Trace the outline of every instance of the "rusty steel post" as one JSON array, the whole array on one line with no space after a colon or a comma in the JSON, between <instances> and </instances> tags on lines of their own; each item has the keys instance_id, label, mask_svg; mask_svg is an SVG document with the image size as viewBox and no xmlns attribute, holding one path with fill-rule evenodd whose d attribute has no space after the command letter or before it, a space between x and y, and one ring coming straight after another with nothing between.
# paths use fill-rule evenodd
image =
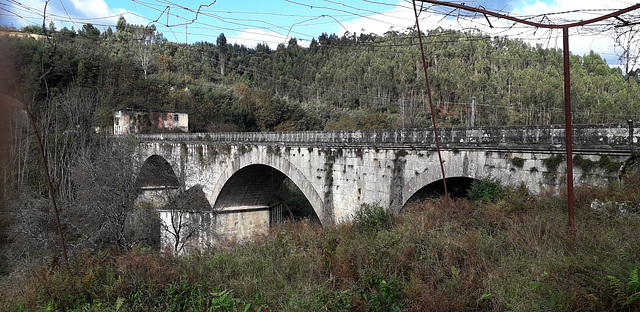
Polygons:
<instances>
[{"instance_id":1,"label":"rusty steel post","mask_svg":"<svg viewBox=\"0 0 640 312\"><path fill-rule=\"evenodd\" d=\"M569 40L569 27L567 26L563 28L563 47L564 69L564 87L565 109L565 131L566 153L567 175L567 197L568 219L568 224L570 232L574 235L575 231L574 214L574 201L573 178L572 144L572 120L571 105L570 82L570 63Z\"/></svg>"}]
</instances>

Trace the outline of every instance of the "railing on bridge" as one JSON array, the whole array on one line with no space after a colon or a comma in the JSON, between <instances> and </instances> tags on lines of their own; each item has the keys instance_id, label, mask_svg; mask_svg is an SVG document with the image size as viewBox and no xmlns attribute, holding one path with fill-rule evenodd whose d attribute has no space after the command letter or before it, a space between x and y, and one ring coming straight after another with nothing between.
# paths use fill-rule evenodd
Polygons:
<instances>
[{"instance_id":1,"label":"railing on bridge","mask_svg":"<svg viewBox=\"0 0 640 312\"><path fill-rule=\"evenodd\" d=\"M222 144L263 144L272 143L291 146L307 146L311 143L315 146L340 146L344 147L373 146L382 148L387 147L422 147L435 144L432 129L394 129L390 130L315 131L289 132L244 132L222 133L171 133L145 134L135 135L138 140L147 141L208 142ZM446 146L463 148L480 147L492 145L517 149L529 149L536 145L544 145L563 150L565 141L565 134L564 125L545 125L541 126L468 127L442 128L438 130L441 144ZM593 124L591 125L574 125L573 130L574 145L576 149L596 149L629 150L629 146L637 144L640 139L640 129L634 128L632 124Z\"/></svg>"}]
</instances>

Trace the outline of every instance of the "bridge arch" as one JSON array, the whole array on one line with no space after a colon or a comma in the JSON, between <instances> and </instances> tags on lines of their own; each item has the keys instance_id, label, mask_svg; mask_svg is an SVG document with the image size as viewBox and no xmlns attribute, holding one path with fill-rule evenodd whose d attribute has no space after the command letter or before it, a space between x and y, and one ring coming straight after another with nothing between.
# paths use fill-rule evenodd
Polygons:
<instances>
[{"instance_id":1,"label":"bridge arch","mask_svg":"<svg viewBox=\"0 0 640 312\"><path fill-rule=\"evenodd\" d=\"M444 188L442 179L439 179L424 186L410 196L404 203L401 210L414 201L423 200L429 198L444 196ZM466 177L447 177L447 184L448 192L451 197L466 197L472 184L477 179Z\"/></svg>"},{"instance_id":2,"label":"bridge arch","mask_svg":"<svg viewBox=\"0 0 640 312\"><path fill-rule=\"evenodd\" d=\"M409 202L419 198L429 197L429 193L439 193L444 194L444 188L442 184L442 175L439 168L430 168L430 169L416 175L404 184L403 193L403 201L401 206L395 208L399 211L406 206ZM450 164L445 167L445 171L449 193L454 196L467 191L473 181L484 177L485 172L478 167L474 170L469 168L467 157L461 157L464 162L457 164Z\"/></svg>"},{"instance_id":3,"label":"bridge arch","mask_svg":"<svg viewBox=\"0 0 640 312\"><path fill-rule=\"evenodd\" d=\"M181 185L171 164L162 156L155 154L148 157L141 166L137 178L137 185L142 188L158 188L162 187L177 188Z\"/></svg>"},{"instance_id":4,"label":"bridge arch","mask_svg":"<svg viewBox=\"0 0 640 312\"><path fill-rule=\"evenodd\" d=\"M297 186L309 202L323 226L329 224L333 221L323 213L323 203L322 199L313 185L299 169L286 159L279 158L275 161L262 160L258 161L247 154L236 158L229 163L218 179L213 188L211 194L217 194L217 198L212 198L213 208L218 209L226 207L259 205L266 206L284 180L288 178Z\"/></svg>"},{"instance_id":5,"label":"bridge arch","mask_svg":"<svg viewBox=\"0 0 640 312\"><path fill-rule=\"evenodd\" d=\"M261 164L254 164L242 168L234 173L225 183L218 196L213 208L219 208L245 206L267 206L271 198L285 178L285 174L275 168Z\"/></svg>"}]
</instances>

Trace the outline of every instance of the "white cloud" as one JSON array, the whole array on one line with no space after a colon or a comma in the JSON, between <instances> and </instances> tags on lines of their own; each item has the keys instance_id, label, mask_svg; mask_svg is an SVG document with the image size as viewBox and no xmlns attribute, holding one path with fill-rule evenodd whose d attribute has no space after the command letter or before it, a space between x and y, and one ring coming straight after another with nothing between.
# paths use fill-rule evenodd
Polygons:
<instances>
[{"instance_id":1,"label":"white cloud","mask_svg":"<svg viewBox=\"0 0 640 312\"><path fill-rule=\"evenodd\" d=\"M620 9L630 6L628 2L615 0L604 1L598 0L556 0L545 3L538 0L530 4L524 0L520 6L516 6L515 14L530 15L538 15L553 12L572 12L563 15L561 17L572 20L587 20L610 12L606 11L594 11L588 12L583 10ZM570 49L574 54L581 55L587 54L592 50L600 54L611 65L617 62L616 52L612 33L596 33L593 28L588 26L584 28L578 27L570 28L570 36L569 43ZM561 30L556 30L554 36L553 47L562 48ZM579 12L573 12L571 11L582 10Z\"/></svg>"},{"instance_id":2,"label":"white cloud","mask_svg":"<svg viewBox=\"0 0 640 312\"><path fill-rule=\"evenodd\" d=\"M530 5L526 5L521 9L519 10L515 9L514 13L526 15L533 15L545 13L552 12L552 10L547 3L536 1L536 2Z\"/></svg>"},{"instance_id":3,"label":"white cloud","mask_svg":"<svg viewBox=\"0 0 640 312\"><path fill-rule=\"evenodd\" d=\"M29 6L32 10L28 12L21 11L17 4L9 1L9 11L15 13L15 15L10 15L2 19L2 24L13 25L14 27L19 28L30 24L41 25L42 21L42 14L44 11L45 1L41 0L35 0L31 2L30 1ZM47 6L47 15L50 15L53 11L53 13L57 13L54 6Z\"/></svg>"},{"instance_id":4,"label":"white cloud","mask_svg":"<svg viewBox=\"0 0 640 312\"><path fill-rule=\"evenodd\" d=\"M352 33L375 33L381 35L390 30L402 31L415 25L414 10L406 2L401 0L398 3L395 9L379 14L357 19L351 22L345 22L341 24L345 27L341 27L336 34L341 35L347 30Z\"/></svg>"},{"instance_id":5,"label":"white cloud","mask_svg":"<svg viewBox=\"0 0 640 312\"><path fill-rule=\"evenodd\" d=\"M102 0L71 0L72 4L74 5L75 9L83 13L87 17L96 17L113 15L115 12L110 9L106 3Z\"/></svg>"},{"instance_id":6,"label":"white cloud","mask_svg":"<svg viewBox=\"0 0 640 312\"><path fill-rule=\"evenodd\" d=\"M103 19L98 19L95 23L111 24L115 25L120 15L124 16L129 24L147 24L149 21L145 19L141 18L137 15L130 14L126 9L120 8L110 8L104 0L70 0L76 10L83 14L85 18L97 18L106 17Z\"/></svg>"}]
</instances>

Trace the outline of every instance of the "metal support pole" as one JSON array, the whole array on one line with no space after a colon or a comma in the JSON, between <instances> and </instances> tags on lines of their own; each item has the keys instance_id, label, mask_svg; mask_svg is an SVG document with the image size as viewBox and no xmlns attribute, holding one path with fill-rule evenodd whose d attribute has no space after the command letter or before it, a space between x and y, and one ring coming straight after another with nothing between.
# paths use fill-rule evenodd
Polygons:
<instances>
[{"instance_id":1,"label":"metal support pole","mask_svg":"<svg viewBox=\"0 0 640 312\"><path fill-rule=\"evenodd\" d=\"M569 26L563 28L563 46L564 68L564 87L565 109L565 130L566 152L567 174L567 197L568 219L569 230L573 236L575 234L574 213L574 200L573 177L572 150L572 130L570 82L570 62L569 39Z\"/></svg>"}]
</instances>

